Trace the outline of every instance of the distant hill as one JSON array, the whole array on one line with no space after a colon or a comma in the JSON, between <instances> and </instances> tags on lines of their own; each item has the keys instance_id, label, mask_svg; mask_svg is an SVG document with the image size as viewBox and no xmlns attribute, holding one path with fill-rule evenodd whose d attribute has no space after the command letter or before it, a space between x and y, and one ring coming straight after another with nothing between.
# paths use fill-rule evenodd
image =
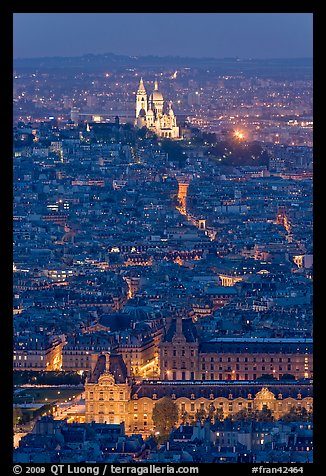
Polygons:
<instances>
[{"instance_id":1,"label":"distant hill","mask_svg":"<svg viewBox=\"0 0 326 476\"><path fill-rule=\"evenodd\" d=\"M79 70L98 72L110 70L116 71L121 69L130 68L144 69L151 68L192 68L205 69L209 68L210 71L222 74L241 74L245 76L274 77L282 77L293 76L299 79L307 79L312 77L312 58L284 59L250 59L228 58L219 59L215 58L195 58L172 56L161 57L157 56L134 56L118 55L111 53L104 54L91 54L75 57L53 57L31 58L18 58L14 60L14 70L33 70L44 71L66 69L81 71Z\"/></svg>"}]
</instances>

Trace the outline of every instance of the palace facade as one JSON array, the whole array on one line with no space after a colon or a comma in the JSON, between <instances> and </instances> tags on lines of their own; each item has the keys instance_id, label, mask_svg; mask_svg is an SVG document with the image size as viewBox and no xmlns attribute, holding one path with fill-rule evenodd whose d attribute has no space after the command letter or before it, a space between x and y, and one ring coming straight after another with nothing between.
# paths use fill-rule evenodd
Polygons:
<instances>
[{"instance_id":1,"label":"palace facade","mask_svg":"<svg viewBox=\"0 0 326 476\"><path fill-rule=\"evenodd\" d=\"M179 408L179 424L184 415L188 415L190 421L195 419L197 413L204 410L208 416L211 411L222 410L224 418L245 409L252 411L267 409L271 410L273 417L278 420L293 407L300 409L304 408L310 413L313 407L312 386L309 381L293 382L285 382L277 381L266 384L257 382L243 381L156 381L137 381L128 379L126 369L120 356L101 355L98 359L95 368L85 386L85 398L86 402L85 419L86 423L94 422L101 423L119 423L124 422L127 434L138 433L149 435L155 430L152 418L153 406L162 398L169 395Z\"/></svg>"},{"instance_id":2,"label":"palace facade","mask_svg":"<svg viewBox=\"0 0 326 476\"><path fill-rule=\"evenodd\" d=\"M165 396L171 397L179 407L180 423L183 415L187 415L190 421L195 419L197 412L204 410L207 415L218 409L222 410L224 418L245 409L249 411L269 409L275 419L279 419L293 407L298 409L305 408L309 413L312 409L312 339L262 339L217 338L204 343L198 337L196 327L192 320L178 315L169 322L166 332L159 345L160 353L160 380L147 380L133 375L128 357L120 349L116 354L102 353L92 360L92 371L85 385L85 396L86 402L85 419L87 423L94 421L100 423L117 423L124 422L128 433L136 432L149 434L154 430L152 418L152 413L155 403Z\"/></svg>"},{"instance_id":3,"label":"palace facade","mask_svg":"<svg viewBox=\"0 0 326 476\"><path fill-rule=\"evenodd\" d=\"M184 319L178 317L171 322L165 336L160 343L160 378L164 380L210 380L214 381L229 380L255 380L267 375L278 379L290 374L294 379L311 379L313 375L313 358L312 339L288 338L216 338L204 343L199 339L195 325L191 319Z\"/></svg>"}]
</instances>

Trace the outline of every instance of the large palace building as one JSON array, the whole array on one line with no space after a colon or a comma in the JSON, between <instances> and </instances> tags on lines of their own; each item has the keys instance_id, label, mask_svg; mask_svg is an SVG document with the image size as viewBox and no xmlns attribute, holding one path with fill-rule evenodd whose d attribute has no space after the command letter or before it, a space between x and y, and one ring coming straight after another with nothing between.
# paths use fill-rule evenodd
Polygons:
<instances>
[{"instance_id":1,"label":"large palace building","mask_svg":"<svg viewBox=\"0 0 326 476\"><path fill-rule=\"evenodd\" d=\"M154 90L148 98L142 78L141 77L139 86L136 95L136 114L135 125L139 128L146 127L156 133L158 136L168 138L179 138L180 134L179 130L171 103L169 103L167 110L164 112L164 101L162 93L158 89L158 82L155 81L154 86Z\"/></svg>"},{"instance_id":2,"label":"large palace building","mask_svg":"<svg viewBox=\"0 0 326 476\"><path fill-rule=\"evenodd\" d=\"M278 419L292 408L305 408L308 412L312 411L312 345L311 340L297 339L255 339L243 341L239 339L217 339L208 343L199 343L196 333L190 319L177 318L172 321L168 330L160 345L160 358L161 380L138 380L128 376L128 371L121 355L105 354L99 355L90 376L85 384L86 412L85 416L86 422L111 423L125 422L127 433L139 432L148 435L154 430L152 416L154 405L162 398L169 395L179 408L180 421L185 412L193 421L198 411L205 410L207 414L212 410L222 409L224 417L234 414L243 409L254 410L271 409L274 418Z\"/></svg>"},{"instance_id":3,"label":"large palace building","mask_svg":"<svg viewBox=\"0 0 326 476\"><path fill-rule=\"evenodd\" d=\"M267 375L278 379L290 374L294 379L311 379L313 375L312 339L288 338L215 338L207 342L200 341L197 335L196 326L191 319L184 319L178 317L172 321L168 330L160 345L160 378L166 380L210 380L214 381L227 380L255 380Z\"/></svg>"}]
</instances>

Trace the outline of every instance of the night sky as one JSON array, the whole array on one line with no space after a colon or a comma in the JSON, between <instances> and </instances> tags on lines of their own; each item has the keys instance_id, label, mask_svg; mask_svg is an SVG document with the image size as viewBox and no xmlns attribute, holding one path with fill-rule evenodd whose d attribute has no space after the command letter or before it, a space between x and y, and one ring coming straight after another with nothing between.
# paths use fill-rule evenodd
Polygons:
<instances>
[{"instance_id":1,"label":"night sky","mask_svg":"<svg viewBox=\"0 0 326 476\"><path fill-rule=\"evenodd\" d=\"M45 14L23 13L14 15L14 58L49 56L77 56L89 53L97 54L110 53L141 56L145 55L202 57L277 58L312 57L312 14L306 13L209 13L70 13L49 13Z\"/></svg>"}]
</instances>

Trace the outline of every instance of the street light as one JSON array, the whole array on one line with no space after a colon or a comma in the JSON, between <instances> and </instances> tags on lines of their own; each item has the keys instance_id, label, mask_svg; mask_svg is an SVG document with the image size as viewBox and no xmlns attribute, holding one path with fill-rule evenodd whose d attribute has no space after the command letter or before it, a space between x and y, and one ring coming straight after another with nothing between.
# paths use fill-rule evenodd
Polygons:
<instances>
[{"instance_id":1,"label":"street light","mask_svg":"<svg viewBox=\"0 0 326 476\"><path fill-rule=\"evenodd\" d=\"M236 139L243 140L244 138L244 133L239 130L235 130L234 132L234 136Z\"/></svg>"}]
</instances>

